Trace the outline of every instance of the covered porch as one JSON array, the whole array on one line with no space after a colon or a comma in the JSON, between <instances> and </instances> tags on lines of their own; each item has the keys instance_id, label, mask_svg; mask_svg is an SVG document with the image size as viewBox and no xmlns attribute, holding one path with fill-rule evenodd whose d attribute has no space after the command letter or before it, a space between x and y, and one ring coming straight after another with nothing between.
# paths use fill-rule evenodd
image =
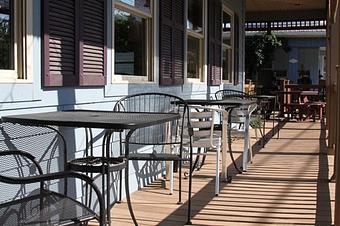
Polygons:
<instances>
[{"instance_id":1,"label":"covered porch","mask_svg":"<svg viewBox=\"0 0 340 226\"><path fill-rule=\"evenodd\" d=\"M336 189L336 171L339 171L340 159L334 154L339 152L340 116L339 109L340 103L339 92L340 86L338 82L340 21L339 0L330 1L318 0L217 0L215 5L210 6L211 0L204 0L201 24L208 26L204 29L182 28L187 23L188 5L187 1L177 1L184 5L180 16L183 20L178 28L175 18L170 23L162 18L162 13L169 13L163 0L145 1L153 4L147 13L128 5L122 1L109 0L109 7L102 0L100 18L103 22L100 37L107 35L100 43L100 47L103 51L99 78L87 81L76 79L76 83L56 80L41 79L41 74L42 65L53 61L42 54L44 38L35 44L35 52L40 52L42 60L35 62L33 99L20 98L8 101L6 95L2 103L1 115L13 114L18 112L52 110L60 111L85 108L112 110L112 105L123 96L143 92L169 93L185 98L212 98L217 90L232 89L245 91L246 72L244 63L248 49L245 46L245 30L254 25L253 29L265 31L274 29L296 31L307 30L311 32L322 30L325 34L327 63L325 67L326 106L326 117L316 121L304 121L294 122L274 120L275 128L271 127L271 122L266 124L266 145L255 139L254 130L251 135L253 155L253 162L247 171L238 175L229 157L227 162L229 173L233 178L231 183L221 182L219 196L214 195L214 177L216 160L210 155L201 170L193 172L192 225L322 225L340 225L340 217L334 214L340 210L340 186ZM185 225L187 213L187 203L177 204L178 189L169 196L169 180L159 179L147 186L131 194L135 213L140 225ZM136 13L136 17L145 17L148 22L146 48L145 73L128 75L114 71L121 66L115 60L116 35L123 34L115 31L114 18L118 18L119 11L125 11ZM112 225L133 225L125 199L122 203L115 203L116 197L112 198L111 221ZM238 140L233 143L235 160L241 165L243 140ZM86 152L85 142L78 137L76 142L71 143L71 149L80 146ZM289 71L294 73L298 71L296 58L287 62L290 66ZM194 60L195 77L190 77L190 52ZM195 58L197 49L187 43L198 38L199 57ZM172 13L180 12L172 1L168 1ZM211 22L208 17L216 12L222 12L221 18L215 17ZM224 43L223 37L225 30L229 33L229 44ZM74 68L75 74L81 71L79 66L75 59ZM164 46L178 54L163 53ZM60 54L60 65L69 61ZM75 139L79 134L72 131L69 140ZM39 4L34 3L35 11L42 13ZM38 37L48 37L38 29ZM159 28L170 29L169 36ZM172 38L174 34L179 35L180 42ZM81 191L80 186L74 186L74 191ZM132 191L137 190L140 185L136 183ZM34 22L38 25L44 17ZM132 172L130 176L135 177L137 172ZM187 191L182 200L187 200ZM226 27L221 28L221 20ZM228 28L233 21L233 29ZM212 30L218 31L214 36ZM226 68L230 73L224 74ZM234 10L231 14L228 7ZM276 136L280 131L280 137ZM183 184L187 186L185 179Z\"/></svg>"}]
</instances>

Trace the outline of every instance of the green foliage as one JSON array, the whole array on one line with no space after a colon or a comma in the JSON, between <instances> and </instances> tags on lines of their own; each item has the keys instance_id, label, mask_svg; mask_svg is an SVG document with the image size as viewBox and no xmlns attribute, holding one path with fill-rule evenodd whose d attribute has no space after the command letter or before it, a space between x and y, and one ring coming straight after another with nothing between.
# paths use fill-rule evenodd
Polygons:
<instances>
[{"instance_id":1,"label":"green foliage","mask_svg":"<svg viewBox=\"0 0 340 226\"><path fill-rule=\"evenodd\" d=\"M250 122L250 126L253 128L262 128L263 124L262 120L260 116L256 116L252 118L251 118Z\"/></svg>"},{"instance_id":2,"label":"green foliage","mask_svg":"<svg viewBox=\"0 0 340 226\"><path fill-rule=\"evenodd\" d=\"M245 62L246 72L255 72L262 68L270 65L274 57L274 50L279 47L284 48L287 52L287 42L284 38L279 38L271 32L266 32L261 35L247 36L245 40Z\"/></svg>"}]
</instances>

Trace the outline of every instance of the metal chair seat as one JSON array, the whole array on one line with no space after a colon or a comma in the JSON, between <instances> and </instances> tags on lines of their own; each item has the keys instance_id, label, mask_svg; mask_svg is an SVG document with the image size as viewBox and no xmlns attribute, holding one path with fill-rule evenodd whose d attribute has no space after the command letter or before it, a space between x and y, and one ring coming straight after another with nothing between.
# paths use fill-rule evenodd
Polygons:
<instances>
[{"instance_id":1,"label":"metal chair seat","mask_svg":"<svg viewBox=\"0 0 340 226\"><path fill-rule=\"evenodd\" d=\"M137 153L135 154L130 154L129 156L129 160L139 160L144 161L142 160L148 161L146 160L161 161L187 161L190 159L188 158L181 157L178 155L163 153L156 153L158 154L151 153L147 154L141 153Z\"/></svg>"},{"instance_id":2,"label":"metal chair seat","mask_svg":"<svg viewBox=\"0 0 340 226\"><path fill-rule=\"evenodd\" d=\"M67 166L69 170L77 171L81 172L90 173L102 173L103 171L103 166L106 173L115 171L119 171L125 168L125 159L122 157L109 157L111 158L101 157L89 156L87 157L74 159L68 162Z\"/></svg>"},{"instance_id":3,"label":"metal chair seat","mask_svg":"<svg viewBox=\"0 0 340 226\"><path fill-rule=\"evenodd\" d=\"M35 126L7 123L0 123L0 188L1 192L0 201L0 223L5 226L30 225L78 225L93 219L97 219L100 225L104 225L104 205L103 200L98 188L92 179L84 175L65 170L66 162L66 145L65 140L61 133L55 128L46 126ZM67 191L69 178L73 180L79 179L92 189L95 193L97 197L96 209L99 209L99 214L94 213L96 210L91 205L83 204L75 200L73 195L68 196Z\"/></svg>"},{"instance_id":4,"label":"metal chair seat","mask_svg":"<svg viewBox=\"0 0 340 226\"><path fill-rule=\"evenodd\" d=\"M0 222L6 222L10 225L73 225L92 220L96 218L96 213L81 203L75 200L54 192L48 191L44 191L41 193L22 199L0 204ZM13 213L18 217L12 217ZM41 202L43 206L40 206Z\"/></svg>"}]
</instances>

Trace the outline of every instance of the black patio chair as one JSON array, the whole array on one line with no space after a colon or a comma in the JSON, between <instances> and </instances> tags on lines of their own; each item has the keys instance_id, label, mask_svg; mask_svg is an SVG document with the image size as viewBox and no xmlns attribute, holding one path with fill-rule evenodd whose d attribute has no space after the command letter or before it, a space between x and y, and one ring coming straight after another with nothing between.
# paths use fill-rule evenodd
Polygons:
<instances>
[{"instance_id":1,"label":"black patio chair","mask_svg":"<svg viewBox=\"0 0 340 226\"><path fill-rule=\"evenodd\" d=\"M139 93L124 97L117 102L113 111L139 112L158 113L177 113L181 114L181 118L175 121L145 128L139 129L130 134L129 131L124 131L121 135L122 143L125 143L125 147L124 153L122 152L127 160L136 162L141 161L151 161L158 162L169 161L173 163L178 162L179 182L179 198L178 203L182 203L182 198L181 194L182 190L182 180L181 176L182 172L182 162L185 161L189 162L190 168L192 167L192 148L189 152L189 156L185 156L183 152L183 129L184 122L183 118L186 117L187 107L184 103L183 99L173 95L162 93ZM156 164L151 171L145 171L145 168L139 169L139 164L134 164L137 172L142 170L142 173L139 173L138 179L142 178L151 173L158 174L163 172L158 170L161 166ZM190 223L191 201L191 191L192 175L190 172L189 179L188 217L188 223ZM137 222L133 214L132 207L130 207L131 215L134 221L137 226ZM127 136L129 137L129 143L126 144L123 138ZM126 179L129 175L128 167L125 172L125 177ZM131 203L129 194L126 190L128 203ZM125 180L127 190L129 185L128 179ZM147 150L141 147L148 147ZM174 172L170 168L170 173ZM170 190L172 190L171 185L170 186Z\"/></svg>"},{"instance_id":2,"label":"black patio chair","mask_svg":"<svg viewBox=\"0 0 340 226\"><path fill-rule=\"evenodd\" d=\"M75 158L71 159L67 161L66 166L67 170L69 170L84 173L91 178L94 178L95 175L101 175L101 193L105 203L106 215L106 223L111 224L111 209L114 204L121 201L122 194L121 193L122 188L121 184L122 176L122 170L126 168L126 163L123 157L119 156L112 156L112 145L111 140L114 133L120 131L108 130L104 130L98 135L98 139L102 141L101 150L101 154L95 153L94 151L93 144L95 139L91 128L85 128L85 138L86 145L83 157ZM117 182L118 180L120 184L117 199L112 205L111 200L110 190L112 189L114 181L110 179L113 173L117 173L118 175ZM92 200L92 194L87 185L85 189L86 197L86 203L91 206Z\"/></svg>"},{"instance_id":3,"label":"black patio chair","mask_svg":"<svg viewBox=\"0 0 340 226\"><path fill-rule=\"evenodd\" d=\"M32 126L8 123L0 123L0 189L1 193L0 202L0 225L73 225L87 222L96 218L101 226L104 222L104 204L100 193L97 187L90 178L84 175L69 171L64 171L66 159L66 147L64 138L55 128L46 126ZM94 208L75 200L73 196L68 195L67 184L67 178L79 179L88 184L96 194L98 198L99 215L95 212Z\"/></svg>"},{"instance_id":4,"label":"black patio chair","mask_svg":"<svg viewBox=\"0 0 340 226\"><path fill-rule=\"evenodd\" d=\"M215 96L217 100L228 99L252 99L250 95L244 92L236 90L228 89L223 89L225 90L220 90L215 93Z\"/></svg>"}]
</instances>

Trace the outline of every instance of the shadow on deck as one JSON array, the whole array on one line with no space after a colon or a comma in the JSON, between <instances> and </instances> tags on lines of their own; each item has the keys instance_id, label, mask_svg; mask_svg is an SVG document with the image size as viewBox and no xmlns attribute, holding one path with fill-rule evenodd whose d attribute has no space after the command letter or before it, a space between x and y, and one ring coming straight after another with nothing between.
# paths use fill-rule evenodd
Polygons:
<instances>
[{"instance_id":1,"label":"shadow on deck","mask_svg":"<svg viewBox=\"0 0 340 226\"><path fill-rule=\"evenodd\" d=\"M265 225L269 224L276 225L318 225L323 226L332 225L332 207L334 203L334 184L328 182L333 163L332 156L326 155L326 131L322 123L307 122L303 123L294 123L289 122L281 124L280 139L276 138L277 127L267 133L267 143L263 149L258 141L253 146L254 159L247 172L238 175L230 163L229 174L233 174L233 180L231 184L221 183L221 194L216 198L214 194L214 174L215 170L214 157L209 158L201 170L194 173L193 184L193 198L192 221L193 225ZM140 225L184 225L186 221L187 207L186 203L180 206L176 205L177 195L167 195L167 190L153 184L133 194L132 199L136 215ZM114 206L112 210L112 224L117 225L132 225L125 202ZM240 151L236 151L235 155L239 166L241 161ZM242 150L242 141L234 144L236 150Z\"/></svg>"}]
</instances>

